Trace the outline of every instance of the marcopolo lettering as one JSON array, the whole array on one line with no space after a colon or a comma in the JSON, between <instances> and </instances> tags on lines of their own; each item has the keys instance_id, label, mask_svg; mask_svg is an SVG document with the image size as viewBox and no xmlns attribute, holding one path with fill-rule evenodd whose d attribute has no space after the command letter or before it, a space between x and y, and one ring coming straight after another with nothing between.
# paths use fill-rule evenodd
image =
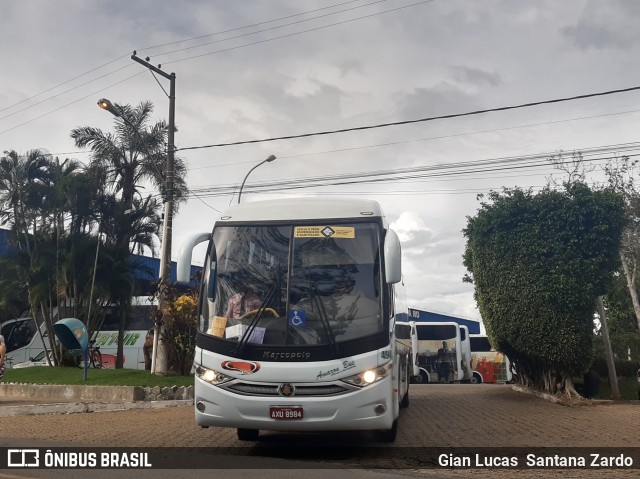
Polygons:
<instances>
[{"instance_id":1,"label":"marcopolo lettering","mask_svg":"<svg viewBox=\"0 0 640 479\"><path fill-rule=\"evenodd\" d=\"M303 360L310 359L311 355L310 352L279 352L265 351L263 354L263 359L298 359Z\"/></svg>"}]
</instances>

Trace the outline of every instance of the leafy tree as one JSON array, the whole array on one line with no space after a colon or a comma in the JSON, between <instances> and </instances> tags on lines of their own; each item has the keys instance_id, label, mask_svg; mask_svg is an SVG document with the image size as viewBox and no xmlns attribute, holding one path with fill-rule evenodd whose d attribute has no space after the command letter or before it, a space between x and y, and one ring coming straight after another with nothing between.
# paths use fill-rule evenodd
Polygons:
<instances>
[{"instance_id":1,"label":"leafy tree","mask_svg":"<svg viewBox=\"0 0 640 479\"><path fill-rule=\"evenodd\" d=\"M45 322L50 342L54 339L53 328L56 308L58 317L78 317L85 321L90 334L101 326L101 306L115 302L128 304L134 291L133 270L128 248L124 253L117 239L125 235L131 239L131 248L153 247L153 235L160 223L158 200L151 197L146 199L134 198L130 209L125 211L119 198L104 189L106 173L100 166L85 168L79 163L71 160L61 161L40 150L32 150L23 156L12 151L0 160L0 214L3 221L11 225L13 253L0 259L4 274L0 283L0 306L16 308L10 297L21 298L22 293L29 306L32 317Z\"/></svg>"},{"instance_id":2,"label":"leafy tree","mask_svg":"<svg viewBox=\"0 0 640 479\"><path fill-rule=\"evenodd\" d=\"M547 188L538 194L517 189L492 192L475 217L469 219L463 232L467 239L464 262L469 274L465 279L475 284L475 296L489 337L495 347L513 360L519 381L523 384L552 393L576 394L571 377L586 371L592 361L592 332L596 298L606 293L619 261L618 252L622 230L625 226L623 198L611 189L592 191L583 182L565 183L564 192Z\"/></svg>"},{"instance_id":3,"label":"leafy tree","mask_svg":"<svg viewBox=\"0 0 640 479\"><path fill-rule=\"evenodd\" d=\"M623 233L620 255L623 276L626 280L627 288L636 321L636 331L640 331L640 299L637 288L638 276L638 264L640 260L640 194L637 190L635 182L634 168L638 160L631 161L628 157L621 157L610 161L604 168L605 173L610 187L621 194L625 201L627 220L627 225Z\"/></svg>"},{"instance_id":4,"label":"leafy tree","mask_svg":"<svg viewBox=\"0 0 640 479\"><path fill-rule=\"evenodd\" d=\"M166 154L164 148L168 135L168 125L163 120L151 125L151 116L153 108L152 102L141 102L138 106L122 105L114 105L121 115L114 118L114 133L106 133L97 128L86 126L72 130L71 135L77 146L82 148L89 147L92 151L91 165L104 171L107 179L106 188L110 189L117 195L118 201L113 205L115 222L110 225L113 229L108 237L116 243L119 260L124 261L133 250L134 241L149 241L152 236L158 234L159 223L138 218L138 231L133 232L130 211L135 211L136 201L142 201L147 209L154 210L158 203L150 196L143 198L141 191L145 182L149 182L160 190L164 197L167 193L165 189L165 174ZM186 196L187 189L184 180L186 168L181 158L174 158L173 198L174 211ZM123 310L120 312L121 322L118 338L118 351L122 351L126 313L126 300L130 293L117 300ZM119 353L116 367L120 366L121 355Z\"/></svg>"},{"instance_id":5,"label":"leafy tree","mask_svg":"<svg viewBox=\"0 0 640 479\"><path fill-rule=\"evenodd\" d=\"M46 169L49 160L47 155L43 150L30 150L26 155L22 156L13 150L4 152L6 156L0 158L0 218L2 224L11 223L18 242L29 252L33 243L29 233L39 217L34 213L34 208L41 200L37 193L38 188L46 174Z\"/></svg>"},{"instance_id":6,"label":"leafy tree","mask_svg":"<svg viewBox=\"0 0 640 479\"><path fill-rule=\"evenodd\" d=\"M164 323L163 338L168 346L168 363L169 369L183 375L190 374L195 353L197 325L197 292L182 293L174 287L168 287L168 300L165 305L162 317Z\"/></svg>"}]
</instances>

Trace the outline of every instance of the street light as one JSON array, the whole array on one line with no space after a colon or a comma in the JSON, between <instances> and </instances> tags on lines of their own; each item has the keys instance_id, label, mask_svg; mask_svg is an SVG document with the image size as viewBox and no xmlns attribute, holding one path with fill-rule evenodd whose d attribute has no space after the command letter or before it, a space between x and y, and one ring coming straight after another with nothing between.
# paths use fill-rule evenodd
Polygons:
<instances>
[{"instance_id":1,"label":"street light","mask_svg":"<svg viewBox=\"0 0 640 479\"><path fill-rule=\"evenodd\" d=\"M108 111L117 117L121 117L121 113L120 112L109 100L105 98L101 98L98 102L99 107L103 109Z\"/></svg>"},{"instance_id":2,"label":"street light","mask_svg":"<svg viewBox=\"0 0 640 479\"><path fill-rule=\"evenodd\" d=\"M166 191L164 197L164 203L163 226L161 250L160 265L160 283L159 306L160 311L162 311L166 298L166 289L170 279L171 255L171 232L173 201L173 168L174 160L173 156L174 130L174 113L175 109L174 105L175 93L175 75L171 74L172 81L171 86L171 94L168 139L168 152L166 170L165 169ZM144 141L140 136L137 130L120 110L106 98L101 98L97 103L99 107L109 112L116 117L121 118L127 125L131 127L140 140L143 147L150 159L152 156L148 150ZM156 357L158 353L159 343L159 332L156 327L154 333L154 339L152 357L152 373L156 373ZM166 364L162 364L160 369L162 369L161 373L164 374L166 369Z\"/></svg>"},{"instance_id":3,"label":"street light","mask_svg":"<svg viewBox=\"0 0 640 479\"><path fill-rule=\"evenodd\" d=\"M239 205L240 203L242 191L242 190L247 179L251 172L263 164L267 162L270 162L276 159L276 155L270 155L270 156L250 169L248 173L246 175L243 181L239 191L238 202Z\"/></svg>"}]
</instances>

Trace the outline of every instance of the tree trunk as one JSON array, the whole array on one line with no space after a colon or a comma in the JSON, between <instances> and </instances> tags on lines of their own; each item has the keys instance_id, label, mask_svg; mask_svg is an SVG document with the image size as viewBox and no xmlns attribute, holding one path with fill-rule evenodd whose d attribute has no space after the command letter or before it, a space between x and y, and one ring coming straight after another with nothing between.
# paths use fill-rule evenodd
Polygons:
<instances>
[{"instance_id":1,"label":"tree trunk","mask_svg":"<svg viewBox=\"0 0 640 479\"><path fill-rule=\"evenodd\" d=\"M126 325L127 315L129 307L128 302L120 302L119 309L119 321L117 342L116 369L120 369L123 368L124 360L124 334Z\"/></svg>"},{"instance_id":2,"label":"tree trunk","mask_svg":"<svg viewBox=\"0 0 640 479\"><path fill-rule=\"evenodd\" d=\"M611 346L608 329L608 325L602 297L601 295L597 301L598 312L600 318L605 354L610 382L612 395L614 399L620 399L620 395L618 386L617 375L615 367L615 363Z\"/></svg>"},{"instance_id":3,"label":"tree trunk","mask_svg":"<svg viewBox=\"0 0 640 479\"><path fill-rule=\"evenodd\" d=\"M635 276L636 270L635 265L633 272L630 271L624 255L621 249L620 253L620 257L628 288L632 301L634 311L639 331L640 329L640 302L635 285Z\"/></svg>"},{"instance_id":4,"label":"tree trunk","mask_svg":"<svg viewBox=\"0 0 640 479\"><path fill-rule=\"evenodd\" d=\"M160 332L157 347L155 370L155 374L160 375L166 375L168 370L168 350L166 340L166 329L163 324L159 329Z\"/></svg>"},{"instance_id":5,"label":"tree trunk","mask_svg":"<svg viewBox=\"0 0 640 479\"><path fill-rule=\"evenodd\" d=\"M575 397L577 398L581 397L575 388L572 377L570 375L566 375L563 379L562 384L562 388L565 396L569 398Z\"/></svg>"}]
</instances>

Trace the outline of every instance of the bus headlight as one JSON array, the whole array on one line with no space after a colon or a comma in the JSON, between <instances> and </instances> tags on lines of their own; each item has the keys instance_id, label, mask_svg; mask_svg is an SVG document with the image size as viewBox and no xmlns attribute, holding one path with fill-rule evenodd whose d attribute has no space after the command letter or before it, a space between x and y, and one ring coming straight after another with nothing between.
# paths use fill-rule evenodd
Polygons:
<instances>
[{"instance_id":1,"label":"bus headlight","mask_svg":"<svg viewBox=\"0 0 640 479\"><path fill-rule=\"evenodd\" d=\"M233 378L215 370L206 368L202 366L198 366L195 371L196 376L204 381L214 385L218 385L233 379Z\"/></svg>"},{"instance_id":2,"label":"bus headlight","mask_svg":"<svg viewBox=\"0 0 640 479\"><path fill-rule=\"evenodd\" d=\"M386 377L390 373L391 369L391 363L373 369L367 370L355 375L342 379L343 381L356 386L362 387L367 386L376 382Z\"/></svg>"}]
</instances>

